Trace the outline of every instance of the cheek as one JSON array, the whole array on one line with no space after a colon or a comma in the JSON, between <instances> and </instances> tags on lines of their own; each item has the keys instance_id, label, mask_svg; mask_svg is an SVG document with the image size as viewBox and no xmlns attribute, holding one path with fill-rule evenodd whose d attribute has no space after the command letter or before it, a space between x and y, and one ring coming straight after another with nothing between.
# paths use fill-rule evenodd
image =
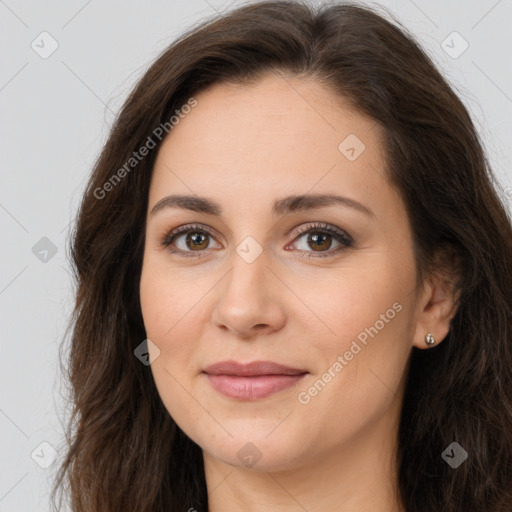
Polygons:
<instances>
[{"instance_id":1,"label":"cheek","mask_svg":"<svg viewBox=\"0 0 512 512\"><path fill-rule=\"evenodd\" d=\"M157 390L166 409L182 429L190 430L201 415L201 409L193 407L190 396L194 394L194 381L191 377L198 371L193 365L193 356L198 348L196 341L201 339L201 334L205 321L202 311L201 300L209 287L207 283L202 286L194 286L195 280L204 278L185 278L157 260L150 256L144 260L140 284L140 300L143 319L147 337L158 347L159 353L150 366Z\"/></svg>"},{"instance_id":2,"label":"cheek","mask_svg":"<svg viewBox=\"0 0 512 512\"><path fill-rule=\"evenodd\" d=\"M297 293L314 313L313 322L308 330L318 332L318 348L331 355L349 349L352 340L357 339L364 343L365 339L371 339L368 329L375 335L375 327L379 333L376 337L382 340L382 344L397 338L403 318L404 303L412 299L411 291L414 281L414 271L404 261L401 271L397 270L397 265L393 258L386 259L383 254L374 254L371 258L365 257L336 272L324 277L320 276L316 279L313 287L310 279L304 279Z\"/></svg>"},{"instance_id":3,"label":"cheek","mask_svg":"<svg viewBox=\"0 0 512 512\"><path fill-rule=\"evenodd\" d=\"M175 343L178 347L184 345L176 340L176 333L182 329L184 325L193 329L195 325L190 319L197 316L201 309L201 300L209 287L207 276L202 276L185 275L172 269L165 262L165 256L150 254L144 261L142 269L140 284L140 300L143 319L148 338L153 337L165 346Z\"/></svg>"},{"instance_id":4,"label":"cheek","mask_svg":"<svg viewBox=\"0 0 512 512\"><path fill-rule=\"evenodd\" d=\"M398 272L396 260L379 255L372 264L354 265L340 273L338 279L323 282L323 294L316 286L307 296L305 303L315 304L315 312L321 321L316 321L321 328L319 336L310 336L314 349L309 345L309 350L318 355L316 380L300 390L303 394L299 400L301 404L309 403L321 414L335 421L347 421L352 414L356 422L360 420L361 404L365 404L365 410L369 416L388 407L399 389L411 347L412 333L411 315L413 310L411 304L415 277L414 268L402 261L402 270ZM334 403L339 404L336 408L328 407ZM313 323L308 330L313 333Z\"/></svg>"}]
</instances>

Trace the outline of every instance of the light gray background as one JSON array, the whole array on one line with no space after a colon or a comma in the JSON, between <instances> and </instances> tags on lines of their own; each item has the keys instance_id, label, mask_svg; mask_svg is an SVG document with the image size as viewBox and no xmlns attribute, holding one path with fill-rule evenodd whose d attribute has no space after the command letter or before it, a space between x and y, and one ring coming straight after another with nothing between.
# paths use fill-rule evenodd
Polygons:
<instances>
[{"instance_id":1,"label":"light gray background","mask_svg":"<svg viewBox=\"0 0 512 512\"><path fill-rule=\"evenodd\" d=\"M73 302L73 290L66 251L69 232L84 185L115 116L129 90L163 48L190 25L240 3L214 0L122 1L77 0L36 2L0 0L1 65L0 70L0 153L1 157L0 214L1 237L0 300L2 343L0 402L0 512L49 511L48 494L57 462L44 469L38 464L52 462L52 447L59 450L63 441L64 392L58 372L58 349ZM511 204L512 200L512 121L512 90L511 51L512 0L433 1L421 0L382 1L378 2L391 10L417 37L471 111L495 171ZM33 247L45 236L57 247L56 255L34 254ZM31 47L32 43L48 52L51 40L39 35L46 30L57 41L58 49L45 60ZM455 59L465 42L452 32L457 31L470 47Z\"/></svg>"}]
</instances>

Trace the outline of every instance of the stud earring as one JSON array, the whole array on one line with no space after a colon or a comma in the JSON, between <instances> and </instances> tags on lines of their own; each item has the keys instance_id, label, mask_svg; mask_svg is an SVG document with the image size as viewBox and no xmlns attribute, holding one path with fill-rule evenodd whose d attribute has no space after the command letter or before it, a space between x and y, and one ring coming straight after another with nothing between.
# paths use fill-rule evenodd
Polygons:
<instances>
[{"instance_id":1,"label":"stud earring","mask_svg":"<svg viewBox=\"0 0 512 512\"><path fill-rule=\"evenodd\" d=\"M425 338L425 341L427 345L434 345L436 342L435 338L433 337L431 333L428 333Z\"/></svg>"}]
</instances>

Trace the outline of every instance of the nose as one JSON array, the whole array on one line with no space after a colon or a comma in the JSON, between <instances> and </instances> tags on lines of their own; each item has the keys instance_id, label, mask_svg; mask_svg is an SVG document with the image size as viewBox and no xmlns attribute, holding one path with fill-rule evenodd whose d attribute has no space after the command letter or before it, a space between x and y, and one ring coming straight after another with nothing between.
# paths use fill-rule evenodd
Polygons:
<instances>
[{"instance_id":1,"label":"nose","mask_svg":"<svg viewBox=\"0 0 512 512\"><path fill-rule=\"evenodd\" d=\"M286 321L284 302L285 287L268 265L269 262L265 251L250 263L246 261L235 252L232 259L232 268L216 288L217 295L212 313L212 322L216 327L230 332L240 338L250 339L262 334L269 334L282 328Z\"/></svg>"}]
</instances>

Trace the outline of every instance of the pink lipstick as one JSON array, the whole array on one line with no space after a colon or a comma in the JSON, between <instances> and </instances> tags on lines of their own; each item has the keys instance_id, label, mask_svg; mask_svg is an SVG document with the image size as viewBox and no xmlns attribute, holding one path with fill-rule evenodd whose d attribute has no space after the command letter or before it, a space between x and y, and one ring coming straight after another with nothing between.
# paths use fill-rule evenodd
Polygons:
<instances>
[{"instance_id":1,"label":"pink lipstick","mask_svg":"<svg viewBox=\"0 0 512 512\"><path fill-rule=\"evenodd\" d=\"M228 397L248 401L261 399L288 388L300 381L308 372L303 369L292 368L270 361L256 361L246 364L242 364L232 360L228 361L222 361L209 366L203 370L213 388L220 393Z\"/></svg>"}]
</instances>

